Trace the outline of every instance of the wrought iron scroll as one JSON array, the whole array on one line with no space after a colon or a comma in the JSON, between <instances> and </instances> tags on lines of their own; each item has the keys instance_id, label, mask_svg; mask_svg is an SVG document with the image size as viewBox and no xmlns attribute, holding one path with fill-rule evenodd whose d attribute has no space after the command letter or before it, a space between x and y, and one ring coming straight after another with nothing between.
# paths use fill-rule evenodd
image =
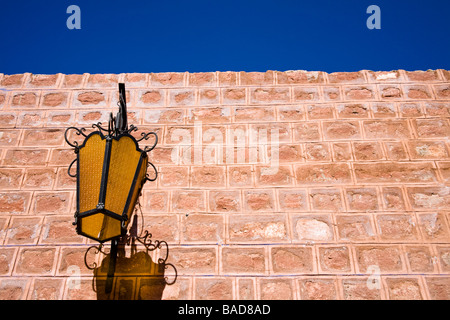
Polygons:
<instances>
[{"instance_id":1,"label":"wrought iron scroll","mask_svg":"<svg viewBox=\"0 0 450 320\"><path fill-rule=\"evenodd\" d=\"M77 141L69 141L68 133L71 129L76 131L76 135L81 135L86 138L88 136L83 132L87 130L85 128L69 127L65 130L64 136L66 143L70 146L74 148L75 155L76 154L77 154L79 150L79 145ZM75 173L76 174L71 174L71 170L74 163L76 163L77 158L75 158L70 164L68 168L67 172L69 176L74 178L78 175Z\"/></svg>"},{"instance_id":2,"label":"wrought iron scroll","mask_svg":"<svg viewBox=\"0 0 450 320\"><path fill-rule=\"evenodd\" d=\"M93 270L97 268L98 266L96 262L95 261L90 264L87 262L87 258L89 253L91 250L95 250L95 254L102 253L106 255L107 253L102 250L103 248L103 244L98 245L100 246L92 246L87 249L85 253L84 259L86 267L90 270Z\"/></svg>"},{"instance_id":3,"label":"wrought iron scroll","mask_svg":"<svg viewBox=\"0 0 450 320\"><path fill-rule=\"evenodd\" d=\"M77 158L75 158L71 163L68 168L68 172L67 170L69 176L75 178L76 178L77 174L75 173L76 174L71 174L71 169L73 165L77 160Z\"/></svg>"},{"instance_id":4,"label":"wrought iron scroll","mask_svg":"<svg viewBox=\"0 0 450 320\"><path fill-rule=\"evenodd\" d=\"M79 146L77 141L70 142L67 135L70 130L75 130L77 135L83 135L86 139L87 135L83 132L87 130L84 128L80 128L82 129L75 127L68 127L65 131L64 136L65 140L71 147L75 148L75 153L77 153Z\"/></svg>"},{"instance_id":5,"label":"wrought iron scroll","mask_svg":"<svg viewBox=\"0 0 450 320\"><path fill-rule=\"evenodd\" d=\"M148 174L146 174L145 181L155 181L157 179L158 173L156 167L150 162L148 162L148 167L152 167L154 171L154 177L149 179Z\"/></svg>"}]
</instances>

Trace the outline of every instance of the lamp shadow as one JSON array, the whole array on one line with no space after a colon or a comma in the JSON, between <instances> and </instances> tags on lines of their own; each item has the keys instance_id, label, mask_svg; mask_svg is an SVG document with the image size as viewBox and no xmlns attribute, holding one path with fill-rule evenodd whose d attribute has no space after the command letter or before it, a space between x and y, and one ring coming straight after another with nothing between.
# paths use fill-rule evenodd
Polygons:
<instances>
[{"instance_id":1,"label":"lamp shadow","mask_svg":"<svg viewBox=\"0 0 450 320\"><path fill-rule=\"evenodd\" d=\"M166 263L169 251L169 247L165 241L157 241L153 243L144 237L143 246L138 246L143 250L138 251L135 242L136 238L132 238L132 245L127 247L124 243L119 244L116 260L114 276L108 279L108 271L110 264L111 255L102 251L102 248L94 247L89 248L88 251L93 248L105 255L98 266L94 263L92 267L85 261L87 267L93 270L94 275L93 280L93 288L97 295L97 300L161 300L166 286L175 284L177 276L177 270L172 264ZM112 281L112 289L108 293L106 289L108 281ZM128 258L125 253L126 249L130 249Z\"/></svg>"}]
</instances>

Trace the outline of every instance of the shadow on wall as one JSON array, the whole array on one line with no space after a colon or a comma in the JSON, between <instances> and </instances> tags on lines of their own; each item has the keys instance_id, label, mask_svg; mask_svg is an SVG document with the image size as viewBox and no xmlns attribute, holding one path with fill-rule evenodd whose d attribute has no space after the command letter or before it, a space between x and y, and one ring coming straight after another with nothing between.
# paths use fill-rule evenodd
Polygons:
<instances>
[{"instance_id":1,"label":"shadow on wall","mask_svg":"<svg viewBox=\"0 0 450 320\"><path fill-rule=\"evenodd\" d=\"M93 290L96 292L98 300L161 300L166 285L171 285L176 282L177 271L174 265L166 263L169 252L169 247L165 241L150 241L151 234L146 233L144 237L140 238L129 238L127 243L121 243L119 244L115 270L113 278L107 279L110 258L110 254L104 252L102 246L95 246L91 247L86 251L85 260L86 266L93 271L94 275L93 282ZM90 250L103 253L104 257L99 266L96 263L88 264L86 258ZM106 291L107 281L113 281L111 293ZM136 239L143 244L143 251L137 251ZM154 256L158 255L157 262L154 262L150 254ZM126 249L131 249L128 258L125 253ZM127 247L130 241L131 245Z\"/></svg>"}]
</instances>

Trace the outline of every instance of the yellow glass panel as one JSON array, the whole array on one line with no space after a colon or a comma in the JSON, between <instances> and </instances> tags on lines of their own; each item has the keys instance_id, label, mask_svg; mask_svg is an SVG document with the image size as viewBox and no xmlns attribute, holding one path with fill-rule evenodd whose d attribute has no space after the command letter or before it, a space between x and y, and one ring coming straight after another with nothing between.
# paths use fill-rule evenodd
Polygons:
<instances>
[{"instance_id":1,"label":"yellow glass panel","mask_svg":"<svg viewBox=\"0 0 450 320\"><path fill-rule=\"evenodd\" d=\"M141 154L136 148L134 141L129 136L123 136L118 140L112 139L112 145L110 163L105 202L105 208L110 211L122 215L126 202L131 187Z\"/></svg>"},{"instance_id":2,"label":"yellow glass panel","mask_svg":"<svg viewBox=\"0 0 450 320\"><path fill-rule=\"evenodd\" d=\"M87 139L84 147L80 149L79 154L79 209L80 213L90 210L95 209L99 200L99 194L101 182L106 140L101 138L99 134L94 134Z\"/></svg>"},{"instance_id":3,"label":"yellow glass panel","mask_svg":"<svg viewBox=\"0 0 450 320\"><path fill-rule=\"evenodd\" d=\"M145 158L141 166L138 179L135 187L127 214L128 218L128 221L126 222L126 226L128 226L128 222L132 221L132 215L134 210L135 204L139 196L139 192L142 186L143 179L145 178L147 166L147 158Z\"/></svg>"},{"instance_id":4,"label":"yellow glass panel","mask_svg":"<svg viewBox=\"0 0 450 320\"><path fill-rule=\"evenodd\" d=\"M100 240L100 241L121 235L121 221L113 218L102 213L98 213L81 218L81 232L93 238Z\"/></svg>"}]
</instances>

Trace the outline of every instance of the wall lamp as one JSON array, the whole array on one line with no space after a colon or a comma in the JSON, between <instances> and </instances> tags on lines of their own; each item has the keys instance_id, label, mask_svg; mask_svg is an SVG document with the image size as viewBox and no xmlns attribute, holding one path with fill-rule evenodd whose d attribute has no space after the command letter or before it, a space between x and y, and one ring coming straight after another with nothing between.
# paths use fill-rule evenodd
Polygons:
<instances>
[{"instance_id":1,"label":"wall lamp","mask_svg":"<svg viewBox=\"0 0 450 320\"><path fill-rule=\"evenodd\" d=\"M155 181L157 177L156 167L148 161L148 153L154 149L159 139L155 132L142 133L138 141L130 134L139 129L133 125L128 126L127 115L125 84L119 83L119 110L115 118L111 112L107 128L102 127L101 122L91 125L95 130L87 135L85 128L68 127L64 134L66 142L74 149L76 157L69 166L68 173L71 177L76 177L76 209L74 225L78 234L99 242L102 244L107 241L111 241L110 262L109 276L113 276L119 238L126 235L135 207L143 186L148 181ZM69 141L68 132L73 129L77 135L85 138L80 146L77 141ZM155 141L153 145L140 150L139 141L148 140L150 136L154 136ZM147 167L152 167L154 171L153 178L149 177L147 173ZM76 162L76 173L71 169Z\"/></svg>"}]
</instances>

